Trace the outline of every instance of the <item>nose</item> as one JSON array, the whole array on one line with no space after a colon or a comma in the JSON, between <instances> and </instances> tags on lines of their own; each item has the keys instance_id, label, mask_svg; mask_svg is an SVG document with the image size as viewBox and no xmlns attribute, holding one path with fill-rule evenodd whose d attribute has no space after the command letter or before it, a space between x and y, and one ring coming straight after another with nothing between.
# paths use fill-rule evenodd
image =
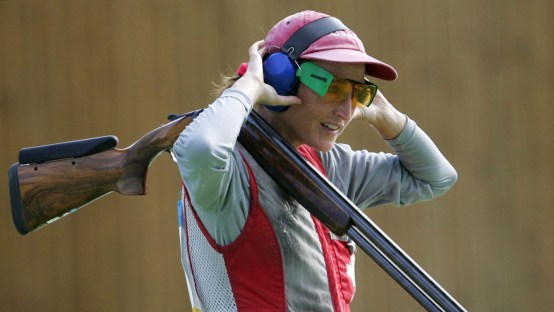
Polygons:
<instances>
[{"instance_id":1,"label":"nose","mask_svg":"<svg viewBox=\"0 0 554 312\"><path fill-rule=\"evenodd\" d=\"M337 102L334 110L334 114L344 120L349 120L353 113L353 109L356 107L353 107L351 98L350 97L346 97L346 98L339 102Z\"/></svg>"}]
</instances>

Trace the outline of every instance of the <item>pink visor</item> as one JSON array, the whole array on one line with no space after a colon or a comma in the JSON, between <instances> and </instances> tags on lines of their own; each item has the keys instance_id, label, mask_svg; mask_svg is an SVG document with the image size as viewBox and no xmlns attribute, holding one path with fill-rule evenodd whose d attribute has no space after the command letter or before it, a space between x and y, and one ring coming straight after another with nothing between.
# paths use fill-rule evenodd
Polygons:
<instances>
[{"instance_id":1,"label":"pink visor","mask_svg":"<svg viewBox=\"0 0 554 312\"><path fill-rule=\"evenodd\" d=\"M310 45L300 56L301 59L319 60L346 63L362 63L366 64L366 74L373 77L386 80L395 80L398 75L395 69L391 66L368 55L365 51L363 44L353 31L348 29L334 32L322 37ZM295 32L303 26L315 20L329 16L325 14L313 11L303 11L287 17L275 25L266 36L265 43L266 47L276 47L280 48L290 37Z\"/></svg>"}]
</instances>

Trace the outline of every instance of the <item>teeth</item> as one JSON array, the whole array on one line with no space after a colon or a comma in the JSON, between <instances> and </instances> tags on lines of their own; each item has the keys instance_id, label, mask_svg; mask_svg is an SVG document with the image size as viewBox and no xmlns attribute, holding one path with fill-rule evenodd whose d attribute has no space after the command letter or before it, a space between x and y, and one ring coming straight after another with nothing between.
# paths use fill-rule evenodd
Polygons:
<instances>
[{"instance_id":1,"label":"teeth","mask_svg":"<svg viewBox=\"0 0 554 312\"><path fill-rule=\"evenodd\" d=\"M330 124L331 123L323 123L323 126L329 129L334 130L338 130L339 128L338 126Z\"/></svg>"}]
</instances>

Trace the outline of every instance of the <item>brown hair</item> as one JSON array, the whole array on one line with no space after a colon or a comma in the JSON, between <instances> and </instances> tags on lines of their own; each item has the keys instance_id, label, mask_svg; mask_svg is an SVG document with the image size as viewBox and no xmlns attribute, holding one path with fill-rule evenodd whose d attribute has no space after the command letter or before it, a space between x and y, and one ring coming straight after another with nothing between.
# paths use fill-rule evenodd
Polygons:
<instances>
[{"instance_id":1,"label":"brown hair","mask_svg":"<svg viewBox=\"0 0 554 312\"><path fill-rule=\"evenodd\" d=\"M231 86L241 77L235 74L231 75L226 75L222 73L221 75L220 73L220 80L218 83L214 82L213 85L214 87L211 92L214 97L219 97L223 91L231 87Z\"/></svg>"}]
</instances>

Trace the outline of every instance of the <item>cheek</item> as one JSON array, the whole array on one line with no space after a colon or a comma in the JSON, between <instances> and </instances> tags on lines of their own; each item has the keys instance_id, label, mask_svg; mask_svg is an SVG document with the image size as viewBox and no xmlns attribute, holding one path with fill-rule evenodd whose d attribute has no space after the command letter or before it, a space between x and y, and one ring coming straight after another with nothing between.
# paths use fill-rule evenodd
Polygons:
<instances>
[{"instance_id":1,"label":"cheek","mask_svg":"<svg viewBox=\"0 0 554 312\"><path fill-rule=\"evenodd\" d=\"M312 117L316 117L323 114L327 107L320 96L310 89L301 83L298 89L297 96L302 100L302 104L297 106L303 115L305 119Z\"/></svg>"},{"instance_id":2,"label":"cheek","mask_svg":"<svg viewBox=\"0 0 554 312\"><path fill-rule=\"evenodd\" d=\"M303 103L310 103L316 100L318 96L318 95L306 86L304 84L300 83L297 92L297 96L301 99Z\"/></svg>"}]
</instances>

